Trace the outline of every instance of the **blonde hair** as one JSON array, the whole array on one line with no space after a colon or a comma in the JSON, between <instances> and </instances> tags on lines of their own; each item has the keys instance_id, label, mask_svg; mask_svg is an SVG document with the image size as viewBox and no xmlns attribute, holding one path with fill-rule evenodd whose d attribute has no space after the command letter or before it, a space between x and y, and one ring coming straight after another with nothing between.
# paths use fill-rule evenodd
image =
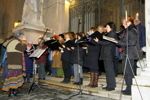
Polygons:
<instances>
[{"instance_id":1,"label":"blonde hair","mask_svg":"<svg viewBox=\"0 0 150 100\"><path fill-rule=\"evenodd\" d=\"M104 28L103 25L99 25L97 28L97 29L100 28Z\"/></svg>"},{"instance_id":2,"label":"blonde hair","mask_svg":"<svg viewBox=\"0 0 150 100\"><path fill-rule=\"evenodd\" d=\"M70 40L73 40L75 37L75 33L73 32L68 32L64 34L69 36Z\"/></svg>"}]
</instances>

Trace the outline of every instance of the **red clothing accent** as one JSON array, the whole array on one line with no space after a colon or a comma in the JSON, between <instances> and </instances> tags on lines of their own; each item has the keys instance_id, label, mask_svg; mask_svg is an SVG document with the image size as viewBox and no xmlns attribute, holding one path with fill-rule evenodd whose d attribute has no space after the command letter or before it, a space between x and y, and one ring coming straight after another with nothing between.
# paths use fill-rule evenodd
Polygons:
<instances>
[{"instance_id":1,"label":"red clothing accent","mask_svg":"<svg viewBox=\"0 0 150 100\"><path fill-rule=\"evenodd\" d=\"M119 47L119 52L122 52L122 47Z\"/></svg>"}]
</instances>

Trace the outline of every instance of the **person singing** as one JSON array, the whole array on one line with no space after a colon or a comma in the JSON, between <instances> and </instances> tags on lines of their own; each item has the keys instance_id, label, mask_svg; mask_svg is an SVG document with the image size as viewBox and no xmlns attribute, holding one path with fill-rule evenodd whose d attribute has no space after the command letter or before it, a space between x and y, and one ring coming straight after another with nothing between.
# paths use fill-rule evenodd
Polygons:
<instances>
[{"instance_id":1,"label":"person singing","mask_svg":"<svg viewBox=\"0 0 150 100\"><path fill-rule=\"evenodd\" d=\"M83 70L82 72L83 61L85 54L85 50L81 48L83 47L79 46L79 45L78 41L79 43L82 39L82 35L79 33L77 33L76 35L75 44L76 42L76 47L71 47L72 51L71 63L73 64L74 70L75 82L72 84L77 85L82 85L83 83Z\"/></svg>"},{"instance_id":2,"label":"person singing","mask_svg":"<svg viewBox=\"0 0 150 100\"><path fill-rule=\"evenodd\" d=\"M116 48L116 44L112 42L104 40L100 40L97 38L93 40L97 41L95 42L99 42L97 43L99 44L103 47L101 47L100 60L103 60L104 64L105 71L106 75L106 80L107 86L102 88L107 90L105 91L110 91L115 90L116 84L114 69L115 52ZM116 31L116 27L114 23L115 22L109 22L107 23L106 24L107 36L110 37L117 39L115 38L117 38Z\"/></svg>"},{"instance_id":3,"label":"person singing","mask_svg":"<svg viewBox=\"0 0 150 100\"><path fill-rule=\"evenodd\" d=\"M70 46L71 48L71 44L73 41L72 40L74 39L73 32L69 32L65 33L64 37L65 35L65 39L64 48L59 47L60 51L61 49L62 54L61 58L62 62L62 65L64 73L64 77L63 81L60 82L63 83L70 83L71 74L71 70L70 65L71 61L70 57L71 59L71 50Z\"/></svg>"},{"instance_id":4,"label":"person singing","mask_svg":"<svg viewBox=\"0 0 150 100\"><path fill-rule=\"evenodd\" d=\"M125 90L122 90L122 93L125 95L131 95L131 88L132 82L132 78L134 78L134 69L133 71L134 67L135 61L136 60L138 59L138 55L137 48L139 46L137 40L138 42L138 34L135 26L134 25L134 21L133 17L129 16L127 19L127 22L125 18L122 19L122 23L125 28L123 39L122 37L121 40L118 41L118 45L120 45L121 46L123 50L122 51L122 60L123 72L125 81L127 86ZM127 56L130 59L126 61Z\"/></svg>"}]
</instances>

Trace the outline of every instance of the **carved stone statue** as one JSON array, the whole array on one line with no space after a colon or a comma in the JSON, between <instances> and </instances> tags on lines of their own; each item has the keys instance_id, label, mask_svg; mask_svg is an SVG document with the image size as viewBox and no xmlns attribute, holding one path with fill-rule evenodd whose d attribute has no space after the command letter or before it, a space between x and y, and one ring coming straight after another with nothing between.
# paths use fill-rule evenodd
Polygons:
<instances>
[{"instance_id":1,"label":"carved stone statue","mask_svg":"<svg viewBox=\"0 0 150 100\"><path fill-rule=\"evenodd\" d=\"M43 15L43 0L25 0L24 6L23 9L22 21L21 24L30 24L42 26L46 26L43 24L42 13Z\"/></svg>"}]
</instances>

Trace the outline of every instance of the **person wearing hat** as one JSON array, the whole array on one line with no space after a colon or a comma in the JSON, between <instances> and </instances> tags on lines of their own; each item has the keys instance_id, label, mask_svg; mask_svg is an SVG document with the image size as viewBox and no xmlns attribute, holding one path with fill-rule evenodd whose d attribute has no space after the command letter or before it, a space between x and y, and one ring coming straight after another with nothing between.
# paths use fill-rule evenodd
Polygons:
<instances>
[{"instance_id":1,"label":"person wearing hat","mask_svg":"<svg viewBox=\"0 0 150 100\"><path fill-rule=\"evenodd\" d=\"M56 68L57 76L58 77L63 77L64 73L63 74L62 63L61 58L62 52L59 50L54 50L52 56L53 54L54 60L53 58L52 68ZM59 34L58 38L58 42L62 45L63 45L64 41L65 43L64 34Z\"/></svg>"},{"instance_id":2,"label":"person wearing hat","mask_svg":"<svg viewBox=\"0 0 150 100\"><path fill-rule=\"evenodd\" d=\"M25 81L30 82L30 79L32 75L33 71L33 59L29 57L33 52L34 52L35 48L33 45L33 42L31 41L29 41L27 45L26 49L24 53L25 60L26 70L26 74ZM27 80L26 81L26 79L27 79Z\"/></svg>"},{"instance_id":3,"label":"person wearing hat","mask_svg":"<svg viewBox=\"0 0 150 100\"><path fill-rule=\"evenodd\" d=\"M24 82L23 77L23 72L22 74L23 69L22 65L23 53L25 51L26 45L26 38L23 33L22 31L16 31L13 36L14 37L10 39L3 44L4 47L6 47L7 53L7 62L8 68L5 80L4 79L4 83L2 89L4 91L9 91L9 95L7 96L11 97L15 97L19 95L18 94L21 92L17 89L22 86Z\"/></svg>"}]
</instances>

